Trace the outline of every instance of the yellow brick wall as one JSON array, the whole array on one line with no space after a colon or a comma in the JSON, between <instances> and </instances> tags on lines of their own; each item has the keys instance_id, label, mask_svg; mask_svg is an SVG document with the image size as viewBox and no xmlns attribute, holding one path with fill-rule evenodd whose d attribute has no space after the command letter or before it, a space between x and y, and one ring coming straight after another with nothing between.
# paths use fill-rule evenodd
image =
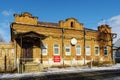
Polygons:
<instances>
[{"instance_id":1,"label":"yellow brick wall","mask_svg":"<svg viewBox=\"0 0 120 80\"><path fill-rule=\"evenodd\" d=\"M83 30L83 24L78 22L75 18L70 18L66 19L66 21L59 21L60 26L64 28L67 28L79 30ZM73 27L71 27L71 21L73 23Z\"/></svg>"},{"instance_id":2,"label":"yellow brick wall","mask_svg":"<svg viewBox=\"0 0 120 80\"><path fill-rule=\"evenodd\" d=\"M26 13L22 13L21 15L16 14L14 15L15 19L15 22L23 24L26 24L37 25L37 17L32 17L32 15L28 13L24 12Z\"/></svg>"},{"instance_id":3,"label":"yellow brick wall","mask_svg":"<svg viewBox=\"0 0 120 80\"><path fill-rule=\"evenodd\" d=\"M12 33L16 34L15 35L20 33L24 33L32 31L38 33L38 34L48 36L45 39L41 40L42 42L48 45L48 55L42 57L47 60L54 57L53 45L55 44L59 44L60 48L60 55L62 58L62 29L64 29L64 57L65 59L69 59L73 58L77 60L83 60L84 58L84 51L85 45L84 47L84 40L86 47L88 44L90 47L91 54L88 57L86 54L85 58L86 60L90 60L92 59L96 61L97 60L112 61L111 56L111 48L110 46L112 45L111 41L106 42L99 39L101 39L101 38L106 40L110 40L112 38L111 35L107 35L101 34L102 32L107 33L111 33L111 28L110 28L107 26L100 26L98 27L98 31L86 30L86 35L85 35L84 34L84 31L83 24L79 23L76 19L72 18L66 19L66 21L60 21L59 24L62 27L48 27L37 25L36 22L32 21L32 19L29 19L28 23L22 19L21 19L22 17L16 17L19 15L15 16L15 23L12 24L12 28L16 31ZM36 58L42 58L40 57L41 53L41 49L39 47L33 46L33 57ZM69 56L65 55L65 45L68 44L69 44L71 49L71 55ZM81 47L81 54L80 56L76 56L76 45L80 45ZM17 57L20 57L21 52L21 48L19 44L17 42ZM108 55L106 56L104 56L103 51L103 46L108 46ZM97 46L100 48L99 51L99 56L96 56L95 54L94 47ZM76 38L77 40L77 44L74 46L71 45L71 40L72 38ZM74 24L73 27L71 27L71 22L75 23ZM28 15L27 17L33 18ZM84 37L85 36L85 41L84 38ZM15 38L14 41L16 41ZM26 16L22 16L24 17ZM18 20L16 19L18 18ZM20 20L22 21L19 21Z\"/></svg>"},{"instance_id":4,"label":"yellow brick wall","mask_svg":"<svg viewBox=\"0 0 120 80\"><path fill-rule=\"evenodd\" d=\"M15 48L14 44L10 43L0 43L0 72L5 70L5 63L6 65L6 71L9 71L14 69L15 67L14 68L16 55Z\"/></svg>"}]
</instances>

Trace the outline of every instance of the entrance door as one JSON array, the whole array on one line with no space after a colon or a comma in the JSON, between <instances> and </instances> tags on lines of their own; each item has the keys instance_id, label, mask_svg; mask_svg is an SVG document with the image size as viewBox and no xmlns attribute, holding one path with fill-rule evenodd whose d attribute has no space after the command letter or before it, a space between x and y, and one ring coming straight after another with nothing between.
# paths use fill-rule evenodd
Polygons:
<instances>
[{"instance_id":1,"label":"entrance door","mask_svg":"<svg viewBox=\"0 0 120 80\"><path fill-rule=\"evenodd\" d=\"M33 43L31 42L23 42L23 45L22 43L23 49L22 47L23 50L23 54L22 52L24 60L27 61L32 61L33 57Z\"/></svg>"}]
</instances>

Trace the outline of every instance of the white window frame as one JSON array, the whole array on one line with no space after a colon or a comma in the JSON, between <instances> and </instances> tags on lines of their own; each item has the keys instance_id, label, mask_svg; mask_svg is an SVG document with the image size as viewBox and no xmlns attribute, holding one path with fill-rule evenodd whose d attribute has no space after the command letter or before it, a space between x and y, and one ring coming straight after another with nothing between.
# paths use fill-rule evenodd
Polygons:
<instances>
[{"instance_id":1,"label":"white window frame","mask_svg":"<svg viewBox=\"0 0 120 80\"><path fill-rule=\"evenodd\" d=\"M100 52L99 53L100 49L99 51L99 46L95 46L94 48L94 52L96 56L99 56ZM98 54L96 54L96 47L98 47Z\"/></svg>"},{"instance_id":2,"label":"white window frame","mask_svg":"<svg viewBox=\"0 0 120 80\"><path fill-rule=\"evenodd\" d=\"M54 55L60 55L60 45L58 44L54 44L53 47ZM58 50L58 54L55 54L55 48L59 49ZM58 45L58 47L55 47L55 45Z\"/></svg>"},{"instance_id":3,"label":"white window frame","mask_svg":"<svg viewBox=\"0 0 120 80\"><path fill-rule=\"evenodd\" d=\"M106 46L104 46L103 49L104 55L107 56L108 54L108 47ZM106 51L107 49L107 54L105 54L105 49ZM106 47L106 49L104 48Z\"/></svg>"},{"instance_id":4,"label":"white window frame","mask_svg":"<svg viewBox=\"0 0 120 80\"><path fill-rule=\"evenodd\" d=\"M42 55L47 55L48 53L48 45L46 44L42 44L41 49ZM44 47L44 48L43 49L43 47ZM44 54L44 52L45 52L45 53Z\"/></svg>"},{"instance_id":5,"label":"white window frame","mask_svg":"<svg viewBox=\"0 0 120 80\"><path fill-rule=\"evenodd\" d=\"M71 55L71 48L70 44L66 44L65 47L65 53L67 56ZM69 49L69 52L66 51L66 49Z\"/></svg>"},{"instance_id":6,"label":"white window frame","mask_svg":"<svg viewBox=\"0 0 120 80\"><path fill-rule=\"evenodd\" d=\"M76 45L76 55L81 55L81 46L79 46L81 45ZM77 53L77 50L79 50L79 53ZM78 46L80 47L78 48L77 46Z\"/></svg>"},{"instance_id":7,"label":"white window frame","mask_svg":"<svg viewBox=\"0 0 120 80\"><path fill-rule=\"evenodd\" d=\"M88 44L85 48L85 52L87 56L90 56L91 54L91 49L89 45ZM87 48L88 46L89 48L90 49ZM89 50L89 55L88 53Z\"/></svg>"}]
</instances>

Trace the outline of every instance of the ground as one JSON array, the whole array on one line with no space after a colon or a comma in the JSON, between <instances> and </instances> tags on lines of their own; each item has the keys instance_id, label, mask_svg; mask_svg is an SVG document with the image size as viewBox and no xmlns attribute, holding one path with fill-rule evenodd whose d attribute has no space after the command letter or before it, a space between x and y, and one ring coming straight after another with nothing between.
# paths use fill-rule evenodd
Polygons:
<instances>
[{"instance_id":1,"label":"ground","mask_svg":"<svg viewBox=\"0 0 120 80\"><path fill-rule=\"evenodd\" d=\"M28 77L31 76L29 77L34 76L32 77L36 76L40 76L38 77L47 75L52 74L54 74L52 75L57 74L61 74L75 72L89 72L101 70L118 70L119 69L120 71L120 64L116 64L114 65L113 65L105 67L93 67L91 68L87 66L78 67L74 67L60 68L49 68L45 70L47 71L43 72L39 72L25 73L21 74L17 73L13 74L0 74L0 79L7 78L17 78L24 77Z\"/></svg>"}]
</instances>

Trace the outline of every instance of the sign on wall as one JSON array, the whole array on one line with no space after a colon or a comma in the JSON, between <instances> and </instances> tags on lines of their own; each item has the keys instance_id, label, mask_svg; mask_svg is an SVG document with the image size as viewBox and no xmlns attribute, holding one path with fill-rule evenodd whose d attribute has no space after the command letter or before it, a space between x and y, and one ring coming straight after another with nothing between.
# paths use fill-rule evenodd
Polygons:
<instances>
[{"instance_id":1,"label":"sign on wall","mask_svg":"<svg viewBox=\"0 0 120 80\"><path fill-rule=\"evenodd\" d=\"M61 60L60 56L54 56L54 60L53 58L54 62L60 62Z\"/></svg>"}]
</instances>

